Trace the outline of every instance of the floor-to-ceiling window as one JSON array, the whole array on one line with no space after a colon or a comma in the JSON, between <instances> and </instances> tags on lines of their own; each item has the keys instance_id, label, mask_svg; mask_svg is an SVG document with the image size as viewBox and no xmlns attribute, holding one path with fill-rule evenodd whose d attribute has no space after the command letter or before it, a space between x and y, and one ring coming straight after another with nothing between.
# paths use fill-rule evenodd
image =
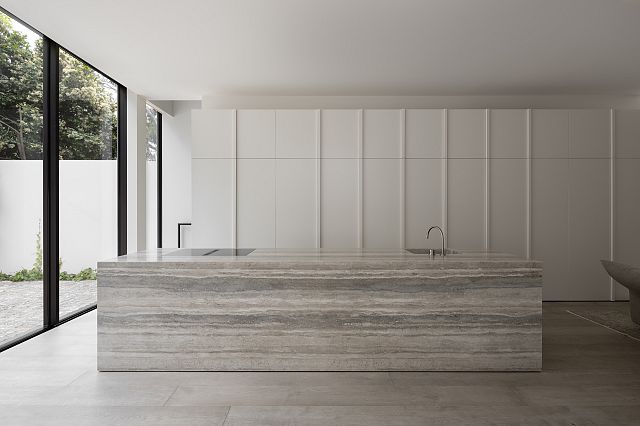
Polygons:
<instances>
[{"instance_id":1,"label":"floor-to-ceiling window","mask_svg":"<svg viewBox=\"0 0 640 426\"><path fill-rule=\"evenodd\" d=\"M146 148L146 245L147 249L151 249L162 246L161 242L161 131L162 115L150 105L146 104L146 137L147 141Z\"/></svg>"},{"instance_id":2,"label":"floor-to-ceiling window","mask_svg":"<svg viewBox=\"0 0 640 426\"><path fill-rule=\"evenodd\" d=\"M0 350L56 325L73 314L96 307L96 261L124 253L126 244L126 89L59 46L55 42L0 9Z\"/></svg>"},{"instance_id":3,"label":"floor-to-ceiling window","mask_svg":"<svg viewBox=\"0 0 640 426\"><path fill-rule=\"evenodd\" d=\"M60 52L59 97L59 173L60 210L59 215L60 237L60 289L60 317L65 316L96 303L96 273L97 261L117 256L117 140L118 118L117 84L61 48Z\"/></svg>"},{"instance_id":4,"label":"floor-to-ceiling window","mask_svg":"<svg viewBox=\"0 0 640 426\"><path fill-rule=\"evenodd\" d=\"M43 42L40 36L6 15L0 13L0 344L42 327L43 294L42 247L42 160L43 148L42 144L43 68Z\"/></svg>"}]
</instances>

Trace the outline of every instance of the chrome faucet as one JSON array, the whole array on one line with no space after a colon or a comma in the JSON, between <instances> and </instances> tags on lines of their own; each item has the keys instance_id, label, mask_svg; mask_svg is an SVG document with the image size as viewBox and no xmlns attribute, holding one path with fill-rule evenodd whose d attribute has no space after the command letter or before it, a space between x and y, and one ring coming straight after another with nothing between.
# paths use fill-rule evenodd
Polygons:
<instances>
[{"instance_id":1,"label":"chrome faucet","mask_svg":"<svg viewBox=\"0 0 640 426\"><path fill-rule=\"evenodd\" d=\"M442 238L442 248L441 255L445 257L446 251L445 236L443 230L438 226L433 226L429 228L426 235L426 238L429 239L429 235L431 230L435 228L439 230L441 234Z\"/></svg>"}]
</instances>

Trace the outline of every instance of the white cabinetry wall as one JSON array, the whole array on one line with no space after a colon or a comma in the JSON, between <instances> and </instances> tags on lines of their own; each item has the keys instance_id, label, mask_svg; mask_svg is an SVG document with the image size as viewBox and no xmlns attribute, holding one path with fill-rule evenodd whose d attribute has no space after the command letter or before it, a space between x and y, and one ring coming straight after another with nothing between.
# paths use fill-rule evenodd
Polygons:
<instances>
[{"instance_id":1,"label":"white cabinetry wall","mask_svg":"<svg viewBox=\"0 0 640 426\"><path fill-rule=\"evenodd\" d=\"M630 263L640 262L640 110L469 109L386 109L203 110L193 112L193 244L200 247L311 248L407 248L438 247L440 238L424 239L427 226L442 225L452 248L500 251L544 261L544 300L603 300L628 298L624 288L612 284L598 260L611 258Z\"/></svg>"}]
</instances>

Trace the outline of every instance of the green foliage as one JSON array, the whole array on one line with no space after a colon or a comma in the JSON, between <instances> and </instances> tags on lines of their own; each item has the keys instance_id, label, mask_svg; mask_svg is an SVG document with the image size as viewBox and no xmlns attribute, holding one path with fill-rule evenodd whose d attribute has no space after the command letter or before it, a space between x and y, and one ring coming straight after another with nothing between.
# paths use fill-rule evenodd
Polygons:
<instances>
[{"instance_id":1,"label":"green foliage","mask_svg":"<svg viewBox=\"0 0 640 426\"><path fill-rule=\"evenodd\" d=\"M42 262L42 246L41 241L42 237L40 227L40 223L38 227L38 232L36 235L36 259L31 269L23 269L18 271L12 275L1 273L0 275L0 279L6 281L12 281L16 282L23 281L38 281L43 279Z\"/></svg>"},{"instance_id":2,"label":"green foliage","mask_svg":"<svg viewBox=\"0 0 640 426\"><path fill-rule=\"evenodd\" d=\"M66 52L60 51L60 58L61 73L59 110L60 118L60 158L68 160L93 159L115 159L117 152L117 102L115 102L116 88L113 83L87 65Z\"/></svg>"},{"instance_id":3,"label":"green foliage","mask_svg":"<svg viewBox=\"0 0 640 426\"><path fill-rule=\"evenodd\" d=\"M40 221L38 224L38 232L36 236L36 257L32 269L38 271L42 275L43 256L42 247L42 237L40 225Z\"/></svg>"},{"instance_id":4,"label":"green foliage","mask_svg":"<svg viewBox=\"0 0 640 426\"><path fill-rule=\"evenodd\" d=\"M0 159L42 159L43 49L41 38L32 47L25 35L13 28L11 19L0 12ZM60 149L60 159L72 160L91 159L115 159L117 151L117 118L116 85L111 81L62 49L60 55L59 125Z\"/></svg>"},{"instance_id":5,"label":"green foliage","mask_svg":"<svg viewBox=\"0 0 640 426\"><path fill-rule=\"evenodd\" d=\"M33 269L27 270L29 269L22 269L9 278L10 281L18 282L23 281L39 281L43 279L43 275L41 271L38 271Z\"/></svg>"},{"instance_id":6,"label":"green foliage","mask_svg":"<svg viewBox=\"0 0 640 426\"><path fill-rule=\"evenodd\" d=\"M158 137L157 133L158 125L158 115L157 111L147 104L146 107L146 130L147 138L146 155L147 161L156 161L157 157L157 153Z\"/></svg>"},{"instance_id":7,"label":"green foliage","mask_svg":"<svg viewBox=\"0 0 640 426\"><path fill-rule=\"evenodd\" d=\"M42 72L43 66L42 45L41 40L36 47L32 49L25 35L18 31L14 30L10 18L0 13L0 71L0 159L38 159L42 157L42 144L41 140L42 124L43 82Z\"/></svg>"},{"instance_id":8,"label":"green foliage","mask_svg":"<svg viewBox=\"0 0 640 426\"><path fill-rule=\"evenodd\" d=\"M15 282L30 281L41 281L43 278L42 261L43 257L42 250L42 245L41 241L42 237L40 226L36 235L36 257L32 269L23 269L18 271L13 275L4 273L0 271L0 281L11 281ZM98 278L95 270L91 268L86 268L75 274L62 271L62 259L58 258L58 264L60 273L58 278L62 281L78 281L95 280Z\"/></svg>"},{"instance_id":9,"label":"green foliage","mask_svg":"<svg viewBox=\"0 0 640 426\"><path fill-rule=\"evenodd\" d=\"M91 268L86 268L75 274L71 274L66 272L60 272L60 281L80 281L95 280L97 279L97 275L95 270Z\"/></svg>"},{"instance_id":10,"label":"green foliage","mask_svg":"<svg viewBox=\"0 0 640 426\"><path fill-rule=\"evenodd\" d=\"M33 281L41 281L43 277L42 271L31 269L22 269L13 274L7 274L0 271L0 281L10 281L14 282ZM59 276L60 281L92 281L97 279L97 272L92 268L86 268L77 273L69 273L65 271L61 271Z\"/></svg>"}]
</instances>

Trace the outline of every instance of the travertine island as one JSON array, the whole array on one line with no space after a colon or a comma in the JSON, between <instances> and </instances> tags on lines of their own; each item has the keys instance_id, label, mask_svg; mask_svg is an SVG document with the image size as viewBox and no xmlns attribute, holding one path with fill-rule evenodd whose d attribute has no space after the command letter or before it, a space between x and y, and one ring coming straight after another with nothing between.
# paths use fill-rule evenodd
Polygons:
<instances>
[{"instance_id":1,"label":"travertine island","mask_svg":"<svg viewBox=\"0 0 640 426\"><path fill-rule=\"evenodd\" d=\"M206 255L202 252L178 252L174 249L162 249L123 256L98 264L98 369L102 371L187 370L234 371L251 370L300 371L376 371L387 370L534 371L542 368L542 264L537 261L519 259L508 255L480 252L463 252L435 258L402 250L286 250L262 249L234 253L229 250Z\"/></svg>"}]
</instances>

